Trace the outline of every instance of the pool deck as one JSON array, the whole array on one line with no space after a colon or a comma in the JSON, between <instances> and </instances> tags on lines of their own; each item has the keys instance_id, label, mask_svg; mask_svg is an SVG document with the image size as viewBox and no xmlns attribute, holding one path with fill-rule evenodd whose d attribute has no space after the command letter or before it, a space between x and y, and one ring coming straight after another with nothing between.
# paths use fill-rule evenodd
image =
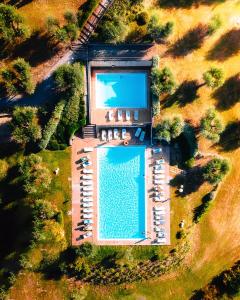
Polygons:
<instances>
[{"instance_id":1,"label":"pool deck","mask_svg":"<svg viewBox=\"0 0 240 300\"><path fill-rule=\"evenodd\" d=\"M164 245L170 245L170 215L169 186L166 182L164 186L164 190L166 197L166 201L160 203L158 202L153 202L152 196L153 192L153 161L160 158L160 154L153 154L152 149L148 143L141 143L133 137L133 132L129 128L127 139L130 145L136 145L143 144L147 146L146 151L146 175L147 212L147 227L146 238L137 240L136 239L130 240L98 240L98 228L97 189L98 182L97 173L97 154L96 147L102 145L111 145L115 146L123 144L123 140L113 140L110 142L103 142L98 139L85 138L75 137L72 143L72 244L76 246L86 241L88 241L98 245L153 245L156 238L156 234L154 230L153 221L153 206L158 206L165 207L166 214L165 215L165 224L160 227L165 229L166 235L166 242ZM93 230L92 232L94 236L83 239L82 236L85 232L83 230L82 218L81 197L80 193L82 170L79 164L79 159L88 154L93 165L89 168L93 169ZM161 155L165 160L165 172L167 180L169 179L169 147L162 147L163 151ZM94 151L87 154L83 152L83 147L93 147Z\"/></svg>"}]
</instances>

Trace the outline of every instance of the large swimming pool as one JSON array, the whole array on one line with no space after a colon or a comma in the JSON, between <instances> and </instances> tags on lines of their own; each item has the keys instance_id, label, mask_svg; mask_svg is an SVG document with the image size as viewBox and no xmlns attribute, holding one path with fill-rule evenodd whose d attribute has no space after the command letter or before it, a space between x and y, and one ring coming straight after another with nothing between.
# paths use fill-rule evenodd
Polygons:
<instances>
[{"instance_id":1,"label":"large swimming pool","mask_svg":"<svg viewBox=\"0 0 240 300\"><path fill-rule=\"evenodd\" d=\"M115 147L100 147L97 149L98 169L98 236L99 240L114 239L140 239L145 237L146 214L145 211L145 146L129 146L127 147L121 146Z\"/></svg>"},{"instance_id":2,"label":"large swimming pool","mask_svg":"<svg viewBox=\"0 0 240 300\"><path fill-rule=\"evenodd\" d=\"M110 108L108 107L116 108L147 108L147 73L143 72L122 72L114 73L110 72L108 73L96 73L95 95L97 108Z\"/></svg>"}]
</instances>

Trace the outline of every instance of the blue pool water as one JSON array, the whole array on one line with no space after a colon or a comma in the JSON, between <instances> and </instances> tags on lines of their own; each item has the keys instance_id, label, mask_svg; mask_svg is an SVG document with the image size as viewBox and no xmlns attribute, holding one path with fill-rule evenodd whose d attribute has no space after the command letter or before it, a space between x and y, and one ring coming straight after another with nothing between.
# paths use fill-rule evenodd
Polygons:
<instances>
[{"instance_id":1,"label":"blue pool water","mask_svg":"<svg viewBox=\"0 0 240 300\"><path fill-rule=\"evenodd\" d=\"M96 88L95 92L96 96L96 107L99 108L113 107L124 108L147 108L147 74L143 72L141 73L132 73L96 73Z\"/></svg>"},{"instance_id":2,"label":"blue pool water","mask_svg":"<svg viewBox=\"0 0 240 300\"><path fill-rule=\"evenodd\" d=\"M145 237L145 176L145 146L130 146L126 147L120 146L115 147L100 147L97 149L98 165L98 227L99 230L98 239L140 239Z\"/></svg>"}]
</instances>

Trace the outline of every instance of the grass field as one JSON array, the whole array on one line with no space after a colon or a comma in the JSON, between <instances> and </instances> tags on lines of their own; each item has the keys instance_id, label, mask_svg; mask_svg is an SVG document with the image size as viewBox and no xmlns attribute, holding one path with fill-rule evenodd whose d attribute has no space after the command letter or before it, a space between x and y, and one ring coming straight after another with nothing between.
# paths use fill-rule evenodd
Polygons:
<instances>
[{"instance_id":1,"label":"grass field","mask_svg":"<svg viewBox=\"0 0 240 300\"><path fill-rule=\"evenodd\" d=\"M160 67L168 66L174 74L178 85L188 82L202 82L202 73L212 66L216 66L223 69L225 76L226 84L216 92L204 86L197 90L197 97L189 102L178 103L173 101L169 103L167 99L163 99L161 116L176 113L181 114L192 124L196 126L207 108L216 106L226 126L229 122L240 121L240 92L236 96L232 91L236 86L236 77L240 71L240 29L235 22L240 15L240 0L213 1L211 5L198 5L189 9L179 8L175 9L159 8L155 1L146 1L145 6L152 13L156 13L163 22L174 21L174 32L169 41L169 45L158 45L157 47L160 58ZM91 287L87 286L82 288L83 299L92 300L118 299L133 300L184 300L190 298L194 290L206 285L212 278L223 270L230 267L239 257L240 249L240 228L239 224L240 196L239 190L240 174L239 170L240 150L234 146L234 141L225 140L226 146L214 145L199 138L199 147L203 152L219 153L230 160L232 167L229 174L221 185L216 198L209 212L203 218L198 225L194 225L191 243L191 250L184 264L180 269L151 282L144 282L115 288L107 287ZM68 292L66 285L72 286L64 279L57 281L46 280L37 274L23 274L18 280L10 295L11 299L52 299L66 299ZM200 189L184 198L178 198L172 188L171 217L172 245L176 243L175 236L180 220L185 219L188 227L192 225L192 209L201 203L201 199L209 190L208 185L202 185ZM175 56L168 51L191 30L196 28L201 24L208 24L213 16L219 16L222 21L222 26L216 33L204 40L199 48L184 55ZM59 183L69 185L67 171L62 173ZM42 157L56 165L56 157L44 153ZM27 9L31 10L32 5L41 1L34 1L20 9L27 14ZM76 1L72 1L72 7L79 5ZM62 5L62 12L58 11L60 17L65 9ZM51 197L58 198L58 192ZM31 24L35 23L34 15ZM155 4L153 9L151 4ZM66 159L65 164L69 164Z\"/></svg>"}]
</instances>

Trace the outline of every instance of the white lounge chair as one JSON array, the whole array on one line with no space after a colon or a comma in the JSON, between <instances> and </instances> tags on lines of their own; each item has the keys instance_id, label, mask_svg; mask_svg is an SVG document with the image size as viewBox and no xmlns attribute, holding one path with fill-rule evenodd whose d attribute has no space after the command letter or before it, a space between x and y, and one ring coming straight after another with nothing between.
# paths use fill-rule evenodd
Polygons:
<instances>
[{"instance_id":1,"label":"white lounge chair","mask_svg":"<svg viewBox=\"0 0 240 300\"><path fill-rule=\"evenodd\" d=\"M111 141L112 139L112 130L110 129L108 129L108 141Z\"/></svg>"},{"instance_id":2,"label":"white lounge chair","mask_svg":"<svg viewBox=\"0 0 240 300\"><path fill-rule=\"evenodd\" d=\"M113 133L113 137L115 140L119 138L118 131L118 129L116 128L114 128Z\"/></svg>"},{"instance_id":3,"label":"white lounge chair","mask_svg":"<svg viewBox=\"0 0 240 300\"><path fill-rule=\"evenodd\" d=\"M134 110L134 121L138 121L139 117L139 111L138 110Z\"/></svg>"},{"instance_id":4,"label":"white lounge chair","mask_svg":"<svg viewBox=\"0 0 240 300\"><path fill-rule=\"evenodd\" d=\"M122 110L118 110L118 121L122 121Z\"/></svg>"},{"instance_id":5,"label":"white lounge chair","mask_svg":"<svg viewBox=\"0 0 240 300\"><path fill-rule=\"evenodd\" d=\"M93 196L93 192L91 191L83 191L82 195L84 196L82 197L86 197Z\"/></svg>"},{"instance_id":6,"label":"white lounge chair","mask_svg":"<svg viewBox=\"0 0 240 300\"><path fill-rule=\"evenodd\" d=\"M92 232L88 232L82 236L84 237L82 238L87 238L92 236Z\"/></svg>"},{"instance_id":7,"label":"white lounge chair","mask_svg":"<svg viewBox=\"0 0 240 300\"><path fill-rule=\"evenodd\" d=\"M161 200L161 198L159 197L155 197L153 198L155 202L160 202Z\"/></svg>"},{"instance_id":8,"label":"white lounge chair","mask_svg":"<svg viewBox=\"0 0 240 300\"><path fill-rule=\"evenodd\" d=\"M165 215L165 211L154 211L155 217L162 215Z\"/></svg>"},{"instance_id":9,"label":"white lounge chair","mask_svg":"<svg viewBox=\"0 0 240 300\"><path fill-rule=\"evenodd\" d=\"M154 184L158 185L158 184L162 185L165 184L165 181L161 179L157 180L154 180Z\"/></svg>"},{"instance_id":10,"label":"white lounge chair","mask_svg":"<svg viewBox=\"0 0 240 300\"><path fill-rule=\"evenodd\" d=\"M160 173L161 174L155 174L154 177L156 179L164 179L165 177L165 175Z\"/></svg>"},{"instance_id":11,"label":"white lounge chair","mask_svg":"<svg viewBox=\"0 0 240 300\"><path fill-rule=\"evenodd\" d=\"M130 111L128 110L126 110L126 121L130 121Z\"/></svg>"},{"instance_id":12,"label":"white lounge chair","mask_svg":"<svg viewBox=\"0 0 240 300\"><path fill-rule=\"evenodd\" d=\"M83 213L92 213L93 211L93 209L91 208L84 208L83 211Z\"/></svg>"},{"instance_id":13,"label":"white lounge chair","mask_svg":"<svg viewBox=\"0 0 240 300\"><path fill-rule=\"evenodd\" d=\"M88 203L89 202L93 202L93 198L91 197L85 197L81 200L84 202Z\"/></svg>"},{"instance_id":14,"label":"white lounge chair","mask_svg":"<svg viewBox=\"0 0 240 300\"><path fill-rule=\"evenodd\" d=\"M125 139L126 137L126 129L123 128L122 131L122 139Z\"/></svg>"},{"instance_id":15,"label":"white lounge chair","mask_svg":"<svg viewBox=\"0 0 240 300\"><path fill-rule=\"evenodd\" d=\"M114 118L114 115L113 110L109 110L108 115L109 122L110 120L111 122Z\"/></svg>"},{"instance_id":16,"label":"white lounge chair","mask_svg":"<svg viewBox=\"0 0 240 300\"><path fill-rule=\"evenodd\" d=\"M87 231L92 231L93 230L93 226L89 225L91 226L87 226L82 230Z\"/></svg>"},{"instance_id":17,"label":"white lounge chair","mask_svg":"<svg viewBox=\"0 0 240 300\"><path fill-rule=\"evenodd\" d=\"M93 215L92 213L87 213L82 215L83 217L83 219L90 219L94 216Z\"/></svg>"},{"instance_id":18,"label":"white lounge chair","mask_svg":"<svg viewBox=\"0 0 240 300\"><path fill-rule=\"evenodd\" d=\"M85 153L92 152L93 152L94 148L92 147L84 147L83 150Z\"/></svg>"},{"instance_id":19,"label":"white lounge chair","mask_svg":"<svg viewBox=\"0 0 240 300\"><path fill-rule=\"evenodd\" d=\"M90 175L84 175L83 174L82 179L87 180L92 180L93 179L93 175L89 174Z\"/></svg>"},{"instance_id":20,"label":"white lounge chair","mask_svg":"<svg viewBox=\"0 0 240 300\"><path fill-rule=\"evenodd\" d=\"M101 133L101 139L102 141L106 141L106 130L102 130Z\"/></svg>"},{"instance_id":21,"label":"white lounge chair","mask_svg":"<svg viewBox=\"0 0 240 300\"><path fill-rule=\"evenodd\" d=\"M140 128L138 128L135 133L135 137L138 138L140 136L142 129Z\"/></svg>"},{"instance_id":22,"label":"white lounge chair","mask_svg":"<svg viewBox=\"0 0 240 300\"><path fill-rule=\"evenodd\" d=\"M158 238L157 241L158 244L165 244L166 242L166 238Z\"/></svg>"},{"instance_id":23,"label":"white lounge chair","mask_svg":"<svg viewBox=\"0 0 240 300\"><path fill-rule=\"evenodd\" d=\"M83 174L93 174L93 170L91 169L83 169Z\"/></svg>"},{"instance_id":24,"label":"white lounge chair","mask_svg":"<svg viewBox=\"0 0 240 300\"><path fill-rule=\"evenodd\" d=\"M93 186L83 186L82 189L84 191L93 191Z\"/></svg>"},{"instance_id":25,"label":"white lounge chair","mask_svg":"<svg viewBox=\"0 0 240 300\"><path fill-rule=\"evenodd\" d=\"M93 207L93 203L89 202L85 203L85 201L82 205L84 209L85 208Z\"/></svg>"},{"instance_id":26,"label":"white lounge chair","mask_svg":"<svg viewBox=\"0 0 240 300\"><path fill-rule=\"evenodd\" d=\"M163 196L158 196L157 198L156 196L154 200L157 202L161 202L166 200L167 199Z\"/></svg>"},{"instance_id":27,"label":"white lounge chair","mask_svg":"<svg viewBox=\"0 0 240 300\"><path fill-rule=\"evenodd\" d=\"M82 222L86 225L91 224L93 224L93 220L89 219L86 219Z\"/></svg>"},{"instance_id":28,"label":"white lounge chair","mask_svg":"<svg viewBox=\"0 0 240 300\"><path fill-rule=\"evenodd\" d=\"M157 164L159 165L155 165L154 168L154 169L159 170L164 170L165 169L165 165L163 164Z\"/></svg>"},{"instance_id":29,"label":"white lounge chair","mask_svg":"<svg viewBox=\"0 0 240 300\"><path fill-rule=\"evenodd\" d=\"M142 143L143 142L145 137L145 131L142 131L139 139Z\"/></svg>"},{"instance_id":30,"label":"white lounge chair","mask_svg":"<svg viewBox=\"0 0 240 300\"><path fill-rule=\"evenodd\" d=\"M161 221L155 220L154 223L156 225L161 225L160 222Z\"/></svg>"},{"instance_id":31,"label":"white lounge chair","mask_svg":"<svg viewBox=\"0 0 240 300\"><path fill-rule=\"evenodd\" d=\"M156 170L155 168L153 173L156 174L162 174L166 172L161 172L165 170Z\"/></svg>"},{"instance_id":32,"label":"white lounge chair","mask_svg":"<svg viewBox=\"0 0 240 300\"><path fill-rule=\"evenodd\" d=\"M87 180L85 181L86 180L82 181L82 185L85 186L92 186L93 185L93 181L91 180Z\"/></svg>"},{"instance_id":33,"label":"white lounge chair","mask_svg":"<svg viewBox=\"0 0 240 300\"><path fill-rule=\"evenodd\" d=\"M162 229L159 227L155 226L154 230L157 232L158 232Z\"/></svg>"}]
</instances>

